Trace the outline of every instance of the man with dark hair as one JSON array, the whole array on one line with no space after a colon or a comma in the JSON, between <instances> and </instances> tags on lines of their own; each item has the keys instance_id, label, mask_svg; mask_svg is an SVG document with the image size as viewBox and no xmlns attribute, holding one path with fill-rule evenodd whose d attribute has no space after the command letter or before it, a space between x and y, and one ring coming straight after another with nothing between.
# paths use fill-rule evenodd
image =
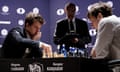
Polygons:
<instances>
[{"instance_id":1,"label":"man with dark hair","mask_svg":"<svg viewBox=\"0 0 120 72\"><path fill-rule=\"evenodd\" d=\"M94 58L98 58L113 59L119 59L120 57L120 20L117 16L113 15L112 14L112 9L111 5L106 2L100 2L92 4L88 7L88 17L92 23L93 27L98 30L96 31L98 32L97 35L96 41L94 47L92 48L91 55Z\"/></svg>"},{"instance_id":2,"label":"man with dark hair","mask_svg":"<svg viewBox=\"0 0 120 72\"><path fill-rule=\"evenodd\" d=\"M43 24L44 24L44 20L40 14L31 12L27 14L25 20L25 25L22 29L22 27L18 27L11 29L6 37L6 39L4 41L2 49L3 49L3 57L8 58L41 58L42 56L43 55L42 51L46 52L44 54L48 54L46 55L50 57L52 56L52 51L51 46L47 44L40 41L39 40L41 36L41 34L40 30Z\"/></svg>"},{"instance_id":3,"label":"man with dark hair","mask_svg":"<svg viewBox=\"0 0 120 72\"><path fill-rule=\"evenodd\" d=\"M54 38L54 43L58 45L60 45L60 47L59 52L61 49L62 44L65 44L65 47L67 51L69 51L69 47L72 47L84 49L85 48L85 44L90 43L91 41L91 36L90 38L88 27L86 22L82 20L75 17L76 7L77 6L73 3L68 3L65 5L65 9L64 10L66 14L66 18L61 20L59 20L57 21L57 25L55 29Z\"/></svg>"}]
</instances>

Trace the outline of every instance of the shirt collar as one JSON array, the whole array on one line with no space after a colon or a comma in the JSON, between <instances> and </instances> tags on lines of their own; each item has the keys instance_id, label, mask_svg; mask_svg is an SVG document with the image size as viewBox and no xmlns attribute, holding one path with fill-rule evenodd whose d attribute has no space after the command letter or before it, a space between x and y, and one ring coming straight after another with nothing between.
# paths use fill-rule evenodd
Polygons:
<instances>
[{"instance_id":1,"label":"shirt collar","mask_svg":"<svg viewBox=\"0 0 120 72\"><path fill-rule=\"evenodd\" d=\"M72 20L72 22L75 22L75 16ZM70 19L68 19L68 22L70 22Z\"/></svg>"}]
</instances>

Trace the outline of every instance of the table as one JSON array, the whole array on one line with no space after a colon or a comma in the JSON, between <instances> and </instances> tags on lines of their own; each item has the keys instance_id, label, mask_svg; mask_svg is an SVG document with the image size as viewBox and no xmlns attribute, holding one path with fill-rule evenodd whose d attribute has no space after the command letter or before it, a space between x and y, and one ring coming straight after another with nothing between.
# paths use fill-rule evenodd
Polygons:
<instances>
[{"instance_id":1,"label":"table","mask_svg":"<svg viewBox=\"0 0 120 72\"><path fill-rule=\"evenodd\" d=\"M95 59L79 58L50 58L40 59L42 58L30 59L31 58L27 59L7 59L1 58L0 61L0 72L108 72L107 60L100 59L94 60Z\"/></svg>"}]
</instances>

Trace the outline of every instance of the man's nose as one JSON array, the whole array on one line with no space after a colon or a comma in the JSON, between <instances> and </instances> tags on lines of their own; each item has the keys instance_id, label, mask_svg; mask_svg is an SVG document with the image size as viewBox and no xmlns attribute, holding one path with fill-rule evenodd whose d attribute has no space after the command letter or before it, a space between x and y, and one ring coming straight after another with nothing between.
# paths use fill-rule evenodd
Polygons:
<instances>
[{"instance_id":1,"label":"man's nose","mask_svg":"<svg viewBox=\"0 0 120 72\"><path fill-rule=\"evenodd\" d=\"M38 32L40 32L40 29L35 30Z\"/></svg>"}]
</instances>

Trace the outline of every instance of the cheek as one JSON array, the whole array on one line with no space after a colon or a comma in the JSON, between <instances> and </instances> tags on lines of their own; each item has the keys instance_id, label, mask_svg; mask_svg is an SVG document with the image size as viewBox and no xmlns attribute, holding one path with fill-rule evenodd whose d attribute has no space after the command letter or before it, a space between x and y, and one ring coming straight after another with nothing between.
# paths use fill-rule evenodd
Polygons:
<instances>
[{"instance_id":1,"label":"cheek","mask_svg":"<svg viewBox=\"0 0 120 72\"><path fill-rule=\"evenodd\" d=\"M93 28L96 28L96 22L92 22L92 24L91 24Z\"/></svg>"},{"instance_id":2,"label":"cheek","mask_svg":"<svg viewBox=\"0 0 120 72\"><path fill-rule=\"evenodd\" d=\"M39 31L37 29L33 29L33 33L37 33Z\"/></svg>"},{"instance_id":3,"label":"cheek","mask_svg":"<svg viewBox=\"0 0 120 72\"><path fill-rule=\"evenodd\" d=\"M92 24L93 28L97 27L96 26L95 23Z\"/></svg>"},{"instance_id":4,"label":"cheek","mask_svg":"<svg viewBox=\"0 0 120 72\"><path fill-rule=\"evenodd\" d=\"M33 35L36 31L35 28L31 28L31 32Z\"/></svg>"}]
</instances>

